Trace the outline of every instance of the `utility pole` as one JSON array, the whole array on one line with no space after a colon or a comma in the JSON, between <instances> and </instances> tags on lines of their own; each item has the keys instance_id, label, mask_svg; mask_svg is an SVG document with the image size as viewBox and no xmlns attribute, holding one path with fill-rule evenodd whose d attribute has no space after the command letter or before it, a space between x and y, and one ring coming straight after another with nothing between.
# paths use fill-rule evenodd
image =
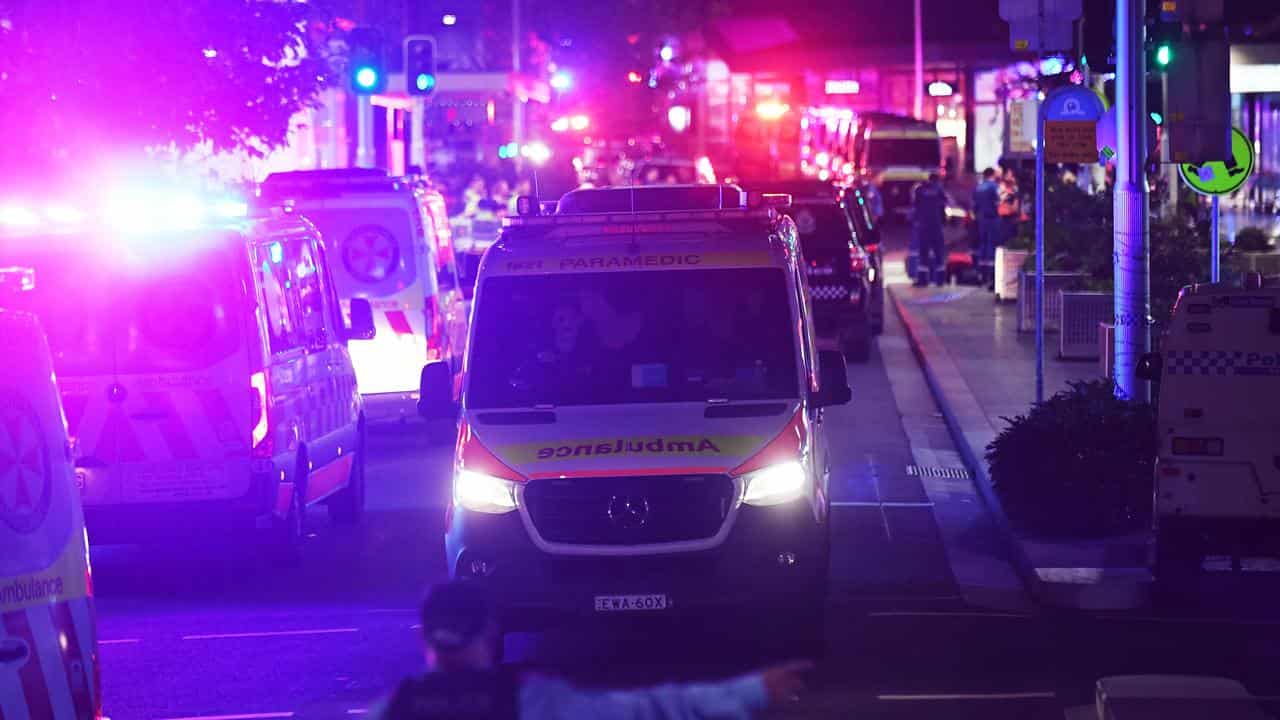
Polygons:
<instances>
[{"instance_id":1,"label":"utility pole","mask_svg":"<svg viewBox=\"0 0 1280 720\"><path fill-rule=\"evenodd\" d=\"M913 112L917 120L923 119L925 90L924 83L923 34L922 0L914 0L914 82L915 86Z\"/></svg>"},{"instance_id":2,"label":"utility pole","mask_svg":"<svg viewBox=\"0 0 1280 720\"><path fill-rule=\"evenodd\" d=\"M517 76L522 72L521 43L521 13L520 0L512 0L512 51L513 77ZM524 127L523 104L519 96L518 86L513 86L512 100L513 106L513 139L517 148L515 160L518 166L521 162L521 151L524 145ZM516 77L516 83L520 82Z\"/></svg>"},{"instance_id":3,"label":"utility pole","mask_svg":"<svg viewBox=\"0 0 1280 720\"><path fill-rule=\"evenodd\" d=\"M1114 203L1113 269L1114 274L1115 352L1114 375L1118 394L1139 401L1149 401L1150 388L1148 383L1137 378L1134 372L1139 358L1150 349L1150 296L1148 226L1149 206L1145 173L1147 112L1145 99L1146 79L1144 0L1116 0L1116 114L1118 149Z\"/></svg>"}]
</instances>

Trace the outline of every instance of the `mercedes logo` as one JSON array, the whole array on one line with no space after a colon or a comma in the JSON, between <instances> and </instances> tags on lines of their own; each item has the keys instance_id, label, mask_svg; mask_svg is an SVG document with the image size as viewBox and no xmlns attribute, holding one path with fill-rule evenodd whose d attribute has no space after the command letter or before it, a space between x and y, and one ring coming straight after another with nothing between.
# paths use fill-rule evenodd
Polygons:
<instances>
[{"instance_id":1,"label":"mercedes logo","mask_svg":"<svg viewBox=\"0 0 1280 720\"><path fill-rule=\"evenodd\" d=\"M644 496L615 495L610 498L608 506L608 516L614 525L625 530L632 530L641 528L646 525L649 515L649 505L647 500Z\"/></svg>"}]
</instances>

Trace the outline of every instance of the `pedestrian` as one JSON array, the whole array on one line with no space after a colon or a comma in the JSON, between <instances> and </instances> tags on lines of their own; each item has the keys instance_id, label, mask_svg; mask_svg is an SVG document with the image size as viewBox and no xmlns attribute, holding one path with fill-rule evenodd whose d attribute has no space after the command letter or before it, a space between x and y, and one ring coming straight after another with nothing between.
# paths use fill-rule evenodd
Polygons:
<instances>
[{"instance_id":1,"label":"pedestrian","mask_svg":"<svg viewBox=\"0 0 1280 720\"><path fill-rule=\"evenodd\" d=\"M927 286L931 281L939 285L944 284L944 232L946 197L937 172L929 173L927 181L916 186L913 192L913 240L920 251L915 284L919 287Z\"/></svg>"},{"instance_id":2,"label":"pedestrian","mask_svg":"<svg viewBox=\"0 0 1280 720\"><path fill-rule=\"evenodd\" d=\"M1016 235L1022 212L1021 201L1017 179L1014 169L1010 166L1005 168L1000 185L998 213L1000 218L1001 231L997 245L1004 245Z\"/></svg>"},{"instance_id":3,"label":"pedestrian","mask_svg":"<svg viewBox=\"0 0 1280 720\"><path fill-rule=\"evenodd\" d=\"M565 681L540 675L525 675L501 666L497 658L501 639L495 615L486 594L472 582L454 581L435 586L422 606L422 628L428 672L404 679L383 706L370 713L381 720L536 720L551 718L582 720L625 718L629 720L715 718L726 720L755 717L761 711L794 698L803 685L802 675L812 668L808 662L792 662L720 682L693 684L673 684L623 691L591 691L580 689Z\"/></svg>"},{"instance_id":4,"label":"pedestrian","mask_svg":"<svg viewBox=\"0 0 1280 720\"><path fill-rule=\"evenodd\" d=\"M973 203L978 241L978 249L976 261L982 283L993 289L994 277L994 265L995 249L1000 242L1001 230L999 212L999 188L996 182L996 169L988 167L982 173L982 179L974 190Z\"/></svg>"}]
</instances>

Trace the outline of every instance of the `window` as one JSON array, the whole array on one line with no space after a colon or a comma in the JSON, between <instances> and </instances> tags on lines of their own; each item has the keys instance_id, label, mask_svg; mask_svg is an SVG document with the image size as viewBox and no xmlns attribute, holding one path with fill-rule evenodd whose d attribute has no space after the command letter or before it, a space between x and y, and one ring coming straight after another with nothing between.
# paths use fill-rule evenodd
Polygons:
<instances>
[{"instance_id":1,"label":"window","mask_svg":"<svg viewBox=\"0 0 1280 720\"><path fill-rule=\"evenodd\" d=\"M285 257L295 284L298 317L304 344L312 348L321 348L327 346L328 341L325 316L324 290L318 265L316 259L316 251L312 238L305 236L297 236L285 241Z\"/></svg>"},{"instance_id":2,"label":"window","mask_svg":"<svg viewBox=\"0 0 1280 720\"><path fill-rule=\"evenodd\" d=\"M285 262L285 244L278 240L255 247L255 262L268 328L270 349L273 354L285 352L301 347L304 343L300 321L300 314L290 296L296 296L291 278Z\"/></svg>"}]
</instances>

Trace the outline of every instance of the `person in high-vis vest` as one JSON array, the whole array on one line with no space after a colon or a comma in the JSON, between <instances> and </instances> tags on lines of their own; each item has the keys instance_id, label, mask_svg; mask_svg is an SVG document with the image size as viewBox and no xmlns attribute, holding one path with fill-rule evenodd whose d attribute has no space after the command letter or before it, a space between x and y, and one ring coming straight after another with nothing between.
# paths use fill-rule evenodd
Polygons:
<instances>
[{"instance_id":1,"label":"person in high-vis vest","mask_svg":"<svg viewBox=\"0 0 1280 720\"><path fill-rule=\"evenodd\" d=\"M524 675L501 666L497 661L500 636L494 611L483 589L465 581L453 581L433 587L422 608L422 628L428 672L404 679L383 706L374 710L372 716L381 720L583 720L623 718L630 720L673 720L709 718L724 720L753 717L771 706L792 700L803 685L802 675L813 667L808 662L792 662L720 682L692 684L672 684L622 691L582 690L563 680L537 675Z\"/></svg>"}]
</instances>

